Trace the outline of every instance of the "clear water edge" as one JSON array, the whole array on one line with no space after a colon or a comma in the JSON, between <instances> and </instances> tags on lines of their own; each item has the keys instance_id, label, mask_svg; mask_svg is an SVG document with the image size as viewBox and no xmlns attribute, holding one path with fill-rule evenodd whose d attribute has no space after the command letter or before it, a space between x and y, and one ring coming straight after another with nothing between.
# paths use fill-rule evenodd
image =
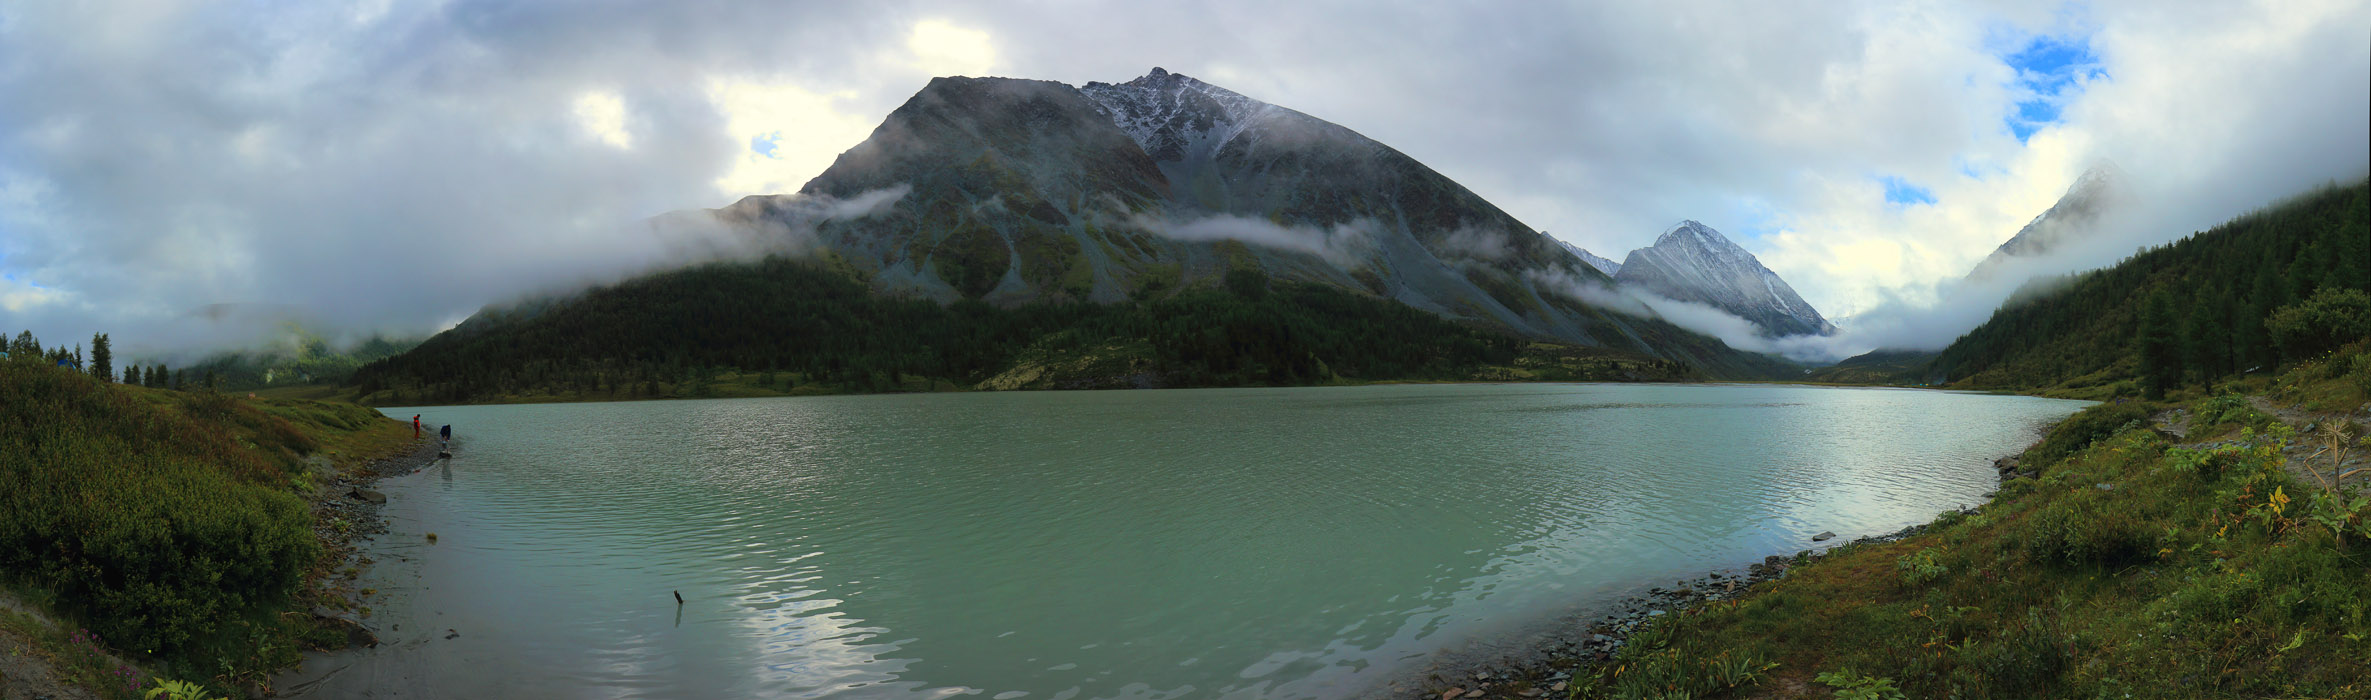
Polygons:
<instances>
[{"instance_id":1,"label":"clear water edge","mask_svg":"<svg viewBox=\"0 0 2371 700\"><path fill-rule=\"evenodd\" d=\"M316 658L280 683L315 697L994 697L999 698L1350 697L1373 689L1443 655L1483 648L1621 591L1802 549L1822 529L1850 538L1891 531L1980 499L1993 485L1989 459L2019 450L2082 402L1913 390L1756 386L1521 384L923 395L387 409L456 427L455 460L382 483L390 531L368 544L379 649Z\"/></svg>"}]
</instances>

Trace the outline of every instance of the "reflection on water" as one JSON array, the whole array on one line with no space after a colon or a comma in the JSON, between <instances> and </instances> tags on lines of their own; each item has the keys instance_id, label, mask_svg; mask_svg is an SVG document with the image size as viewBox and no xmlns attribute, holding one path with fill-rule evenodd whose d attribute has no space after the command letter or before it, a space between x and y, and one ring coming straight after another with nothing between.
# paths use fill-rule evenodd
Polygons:
<instances>
[{"instance_id":1,"label":"reflection on water","mask_svg":"<svg viewBox=\"0 0 2371 700\"><path fill-rule=\"evenodd\" d=\"M1978 498L1991 484L1990 458L2013 451L2080 404L2031 398L1832 388L1599 385L1459 385L1311 389L975 394L406 409L458 427L454 458L433 471L385 481L391 531L374 543L375 624L388 644L369 652L318 660L281 684L318 696L701 697L931 697L974 693L1000 698L1341 697L1390 681L1439 651L1462 648L1616 591L1795 549L1820 529L1851 536L1889 531Z\"/></svg>"}]
</instances>

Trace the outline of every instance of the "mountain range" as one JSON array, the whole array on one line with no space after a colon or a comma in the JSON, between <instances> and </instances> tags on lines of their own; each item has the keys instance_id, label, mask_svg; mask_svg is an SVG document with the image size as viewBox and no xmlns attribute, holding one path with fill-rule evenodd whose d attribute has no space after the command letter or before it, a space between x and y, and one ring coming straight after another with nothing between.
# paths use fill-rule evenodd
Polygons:
<instances>
[{"instance_id":1,"label":"mountain range","mask_svg":"<svg viewBox=\"0 0 2371 700\"><path fill-rule=\"evenodd\" d=\"M1620 264L1559 240L1559 244L1581 262L1612 277L1620 288L1712 307L1754 323L1768 337L1833 334L1837 328L1759 260L1712 228L1693 220L1684 220L1666 230L1651 246L1631 251Z\"/></svg>"},{"instance_id":2,"label":"mountain range","mask_svg":"<svg viewBox=\"0 0 2371 700\"><path fill-rule=\"evenodd\" d=\"M1407 378L1633 380L1779 376L1794 366L1675 325L1647 306L1612 295L1615 279L1456 182L1392 148L1338 125L1158 68L1129 82L1069 84L1009 78L936 77L796 193L747 197L719 209L670 213L650 221L652 233L687 248L719 247L711 262L484 310L405 354L361 369L352 380L366 402L475 401L560 396L703 396L719 390L770 392L1269 385Z\"/></svg>"},{"instance_id":3,"label":"mountain range","mask_svg":"<svg viewBox=\"0 0 2371 700\"><path fill-rule=\"evenodd\" d=\"M1130 82L1083 85L1003 78L938 77L889 115L871 135L794 194L752 196L714 213L719 219L742 228L796 230L866 275L879 292L949 301L976 299L1000 305L1069 300L1099 302L1158 297L1197 284L1213 284L1229 270L1256 269L1281 280L1329 285L1399 302L1440 315L1561 342L1665 355L1637 319L1584 302L1587 289L1612 287L1616 280L1468 189L1396 150L1344 127L1156 67ZM1728 280L1734 271L1666 271L1661 281ZM1726 246L1660 258L1728 262ZM850 203L870 203L857 215L816 216L818 210L844 211ZM1783 301L1750 308L1804 304L1788 290ZM1709 292L1681 297L1727 300L1731 295Z\"/></svg>"}]
</instances>

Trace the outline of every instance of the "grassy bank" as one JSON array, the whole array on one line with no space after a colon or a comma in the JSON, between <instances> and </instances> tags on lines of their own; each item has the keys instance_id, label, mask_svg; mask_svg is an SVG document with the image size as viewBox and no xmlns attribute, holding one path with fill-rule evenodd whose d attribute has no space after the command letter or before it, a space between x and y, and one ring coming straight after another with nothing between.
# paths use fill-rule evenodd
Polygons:
<instances>
[{"instance_id":1,"label":"grassy bank","mask_svg":"<svg viewBox=\"0 0 2371 700\"><path fill-rule=\"evenodd\" d=\"M2371 697L2371 500L2352 487L2325 488L2335 452L2371 450L2359 435L2307 434L2236 394L2176 404L2101 404L2071 417L2021 458L2034 477L2013 479L1977 514L1946 513L1923 533L1896 541L1857 544L1798 561L1781 579L1760 584L1747 595L1697 607L1640 628L1609 660L1577 668L1566 692L1577 698L1841 697L1846 698L2034 698ZM2296 367L2261 389L2278 404L2362 407L2369 390L2350 370L2371 355L2361 346ZM2178 431L2160 427L2167 416L2179 416ZM2342 422L2322 415L2318 428Z\"/></svg>"},{"instance_id":2,"label":"grassy bank","mask_svg":"<svg viewBox=\"0 0 2371 700\"><path fill-rule=\"evenodd\" d=\"M278 614L314 603L308 579L321 573L323 549L310 505L317 475L400 450L412 440L407 427L359 406L143 388L106 382L66 369L21 362L0 364L0 580L44 618L91 633L104 646L143 663L160 676L201 680L226 689L288 664L318 635L309 616ZM39 618L20 615L10 625L21 636L42 637Z\"/></svg>"}]
</instances>

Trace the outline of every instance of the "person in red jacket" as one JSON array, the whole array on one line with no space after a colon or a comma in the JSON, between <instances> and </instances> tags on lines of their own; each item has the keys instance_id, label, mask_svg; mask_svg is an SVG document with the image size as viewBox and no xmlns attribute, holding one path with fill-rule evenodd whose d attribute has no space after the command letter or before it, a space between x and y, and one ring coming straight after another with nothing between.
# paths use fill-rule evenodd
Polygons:
<instances>
[{"instance_id":1,"label":"person in red jacket","mask_svg":"<svg viewBox=\"0 0 2371 700\"><path fill-rule=\"evenodd\" d=\"M421 424L420 415L416 414L413 421L415 432L415 438L416 440L420 438Z\"/></svg>"}]
</instances>

